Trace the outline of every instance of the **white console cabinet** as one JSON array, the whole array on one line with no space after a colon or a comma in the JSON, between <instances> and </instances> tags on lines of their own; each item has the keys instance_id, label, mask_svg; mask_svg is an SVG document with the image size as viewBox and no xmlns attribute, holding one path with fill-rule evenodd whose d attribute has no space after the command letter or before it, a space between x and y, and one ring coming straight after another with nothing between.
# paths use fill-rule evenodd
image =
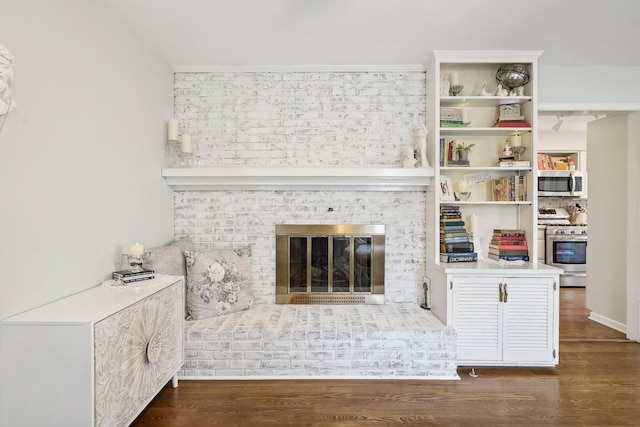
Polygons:
<instances>
[{"instance_id":1,"label":"white console cabinet","mask_svg":"<svg viewBox=\"0 0 640 427\"><path fill-rule=\"evenodd\" d=\"M450 325L454 327L458 335L458 365L501 365L552 366L558 363L558 278L556 274L533 273L525 274L512 274L504 270L502 274L484 275L448 274Z\"/></svg>"},{"instance_id":2,"label":"white console cabinet","mask_svg":"<svg viewBox=\"0 0 640 427\"><path fill-rule=\"evenodd\" d=\"M0 426L128 426L173 376L176 387L176 373L183 363L184 279L180 276L159 275L156 279L119 287L102 285L4 320L0 324L0 371L3 384L0 390Z\"/></svg>"}]
</instances>

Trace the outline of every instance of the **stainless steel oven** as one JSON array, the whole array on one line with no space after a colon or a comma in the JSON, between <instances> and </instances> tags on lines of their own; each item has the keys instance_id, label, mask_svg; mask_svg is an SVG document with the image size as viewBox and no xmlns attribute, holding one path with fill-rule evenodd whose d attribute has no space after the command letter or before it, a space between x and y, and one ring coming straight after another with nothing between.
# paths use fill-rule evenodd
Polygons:
<instances>
[{"instance_id":1,"label":"stainless steel oven","mask_svg":"<svg viewBox=\"0 0 640 427\"><path fill-rule=\"evenodd\" d=\"M564 269L564 273L560 276L560 286L571 287L582 287L586 286L587 229L587 225L548 225L546 231L546 243L545 252L546 264Z\"/></svg>"}]
</instances>

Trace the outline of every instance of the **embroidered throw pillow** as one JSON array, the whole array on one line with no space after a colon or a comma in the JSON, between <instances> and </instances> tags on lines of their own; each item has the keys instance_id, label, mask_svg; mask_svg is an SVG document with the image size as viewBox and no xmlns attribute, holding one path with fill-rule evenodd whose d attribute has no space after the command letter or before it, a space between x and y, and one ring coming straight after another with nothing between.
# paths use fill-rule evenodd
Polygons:
<instances>
[{"instance_id":1,"label":"embroidered throw pillow","mask_svg":"<svg viewBox=\"0 0 640 427\"><path fill-rule=\"evenodd\" d=\"M250 290L250 247L239 249L226 249L202 251L185 251L185 256L187 271L186 290L187 320L196 320L249 309L253 306L253 296Z\"/></svg>"},{"instance_id":2,"label":"embroidered throw pillow","mask_svg":"<svg viewBox=\"0 0 640 427\"><path fill-rule=\"evenodd\" d=\"M194 244L190 237L185 237L166 246L150 249L148 259L144 262L144 267L154 270L157 274L162 274L186 276L186 269L183 251L188 250L194 250Z\"/></svg>"}]
</instances>

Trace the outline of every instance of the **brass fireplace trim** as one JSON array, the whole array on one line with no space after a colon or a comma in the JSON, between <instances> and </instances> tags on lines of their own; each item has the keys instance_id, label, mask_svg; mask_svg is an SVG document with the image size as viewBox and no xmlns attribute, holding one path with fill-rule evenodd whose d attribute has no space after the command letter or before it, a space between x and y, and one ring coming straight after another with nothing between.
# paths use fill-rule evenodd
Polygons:
<instances>
[{"instance_id":1,"label":"brass fireplace trim","mask_svg":"<svg viewBox=\"0 0 640 427\"><path fill-rule=\"evenodd\" d=\"M384 304L384 297L385 287L384 282L385 270L384 266L385 240L385 225L337 224L326 225L308 224L283 224L276 226L276 304ZM371 292L353 292L349 293L341 292L289 292L289 276L290 272L289 255L290 248L289 243L291 237L370 237L372 242L371 273Z\"/></svg>"}]
</instances>

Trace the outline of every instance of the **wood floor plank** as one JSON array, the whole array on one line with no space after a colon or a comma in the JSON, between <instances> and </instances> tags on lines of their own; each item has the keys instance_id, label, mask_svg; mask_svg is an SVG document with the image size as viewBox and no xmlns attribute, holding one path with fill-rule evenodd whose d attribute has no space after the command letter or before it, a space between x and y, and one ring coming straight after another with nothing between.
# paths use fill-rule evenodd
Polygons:
<instances>
[{"instance_id":1,"label":"wood floor plank","mask_svg":"<svg viewBox=\"0 0 640 427\"><path fill-rule=\"evenodd\" d=\"M477 378L469 376L470 368L459 368L460 381L376 380L182 381L177 389L167 386L132 426L139 427L252 426L335 426L444 425L467 426L525 426L548 425L573 426L591 425L596 426L637 425L640 418L640 344L625 340L624 335L589 320L584 304L584 289L562 288L561 293L561 326L560 365L555 368L516 368L488 367L476 368Z\"/></svg>"}]
</instances>

